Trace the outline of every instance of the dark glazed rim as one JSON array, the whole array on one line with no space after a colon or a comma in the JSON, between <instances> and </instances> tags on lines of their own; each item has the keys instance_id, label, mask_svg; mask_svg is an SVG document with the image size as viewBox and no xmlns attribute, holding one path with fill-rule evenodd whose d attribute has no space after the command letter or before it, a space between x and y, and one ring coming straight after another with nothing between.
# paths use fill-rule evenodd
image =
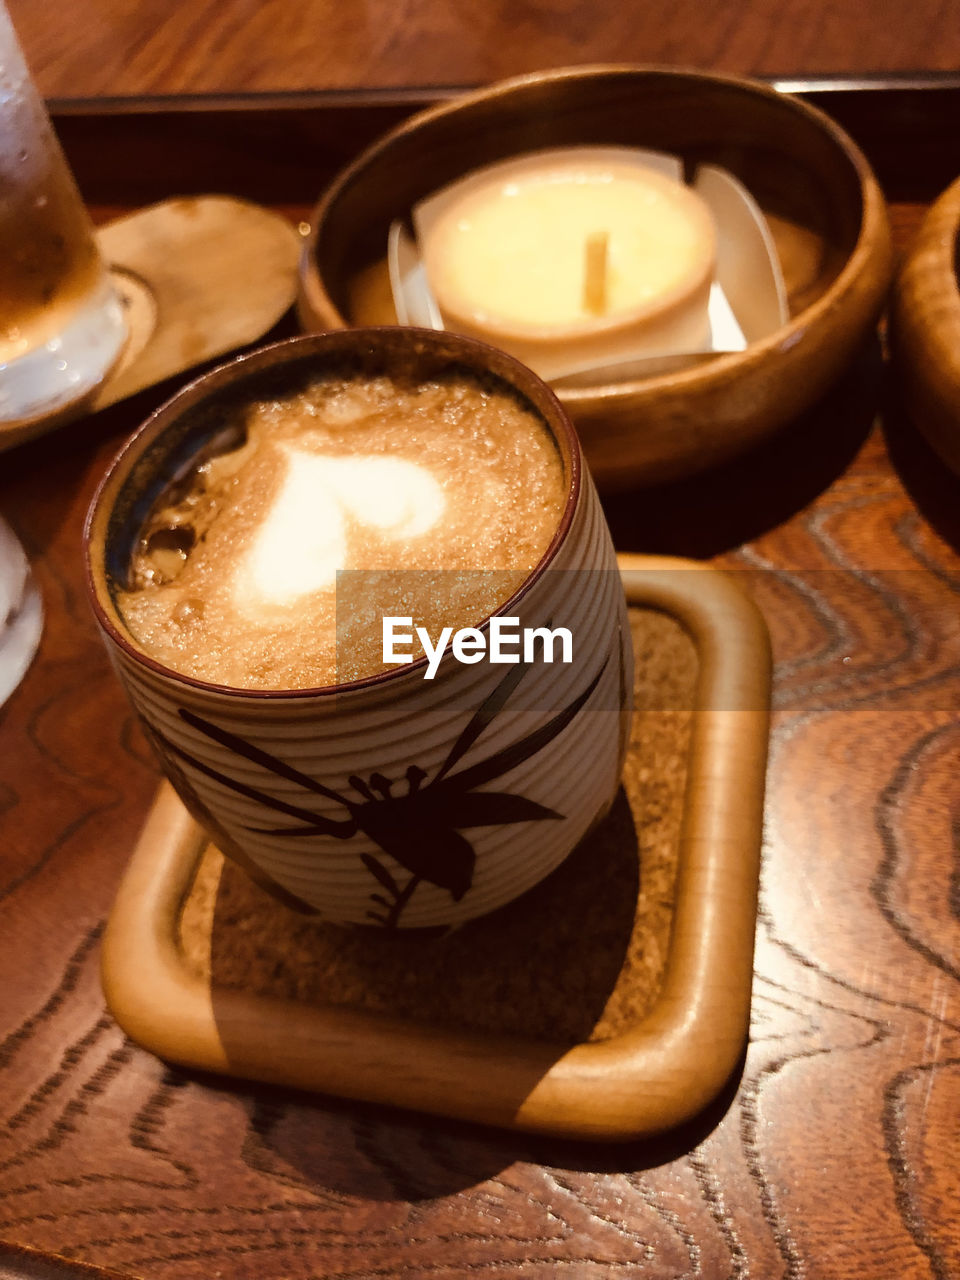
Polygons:
<instances>
[{"instance_id":1,"label":"dark glazed rim","mask_svg":"<svg viewBox=\"0 0 960 1280\"><path fill-rule=\"evenodd\" d=\"M802 339L810 328L835 307L838 299L848 291L875 252L871 240L877 236L889 243L885 200L867 159L848 133L825 112L764 82L742 76L651 64L592 63L533 72L499 81L420 111L379 138L338 174L311 211L310 229L301 256L301 289L309 301L311 294L322 299L328 310L346 325L350 323L330 296L317 262L317 229L338 194L397 140L440 118L461 113L477 103L500 98L508 99L516 92L537 84L570 80L655 79L712 84L768 100L786 111L805 118L832 142L850 166L859 189L860 221L858 235L842 268L823 295L819 297L774 332L741 352L718 354L705 365L620 383L603 383L561 390L562 402L574 411L629 394L651 393L663 388L690 388L724 375L731 367L753 366Z\"/></svg>"},{"instance_id":2,"label":"dark glazed rim","mask_svg":"<svg viewBox=\"0 0 960 1280\"><path fill-rule=\"evenodd\" d=\"M115 621L116 610L104 603L109 600L104 555L108 522L116 498L138 460L168 426L224 388L242 385L247 376L302 360L305 355L348 355L359 347L410 352L413 356L425 347L479 374L491 374L524 397L544 422L553 437L567 473L567 496L558 524L544 555L516 592L495 611L477 624L478 629L488 626L491 617L508 613L543 575L566 539L580 495L582 472L581 446L568 416L553 391L528 368L509 355L485 343L457 334L397 326L331 330L279 341L236 358L195 379L155 410L125 443L97 487L86 516L82 538L85 578L95 617L108 638L129 657L155 673L193 689L237 698L285 700L334 696L381 685L413 674L427 665L426 656L392 670L348 682L301 689L268 690L243 688L206 681L175 671L145 653ZM94 565L95 542L101 548Z\"/></svg>"}]
</instances>

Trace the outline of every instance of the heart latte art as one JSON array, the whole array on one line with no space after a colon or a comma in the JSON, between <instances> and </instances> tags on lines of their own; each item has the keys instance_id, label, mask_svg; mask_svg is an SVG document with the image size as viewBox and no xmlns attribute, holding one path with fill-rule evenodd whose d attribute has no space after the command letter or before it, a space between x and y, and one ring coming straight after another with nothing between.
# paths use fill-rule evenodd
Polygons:
<instances>
[{"instance_id":1,"label":"heart latte art","mask_svg":"<svg viewBox=\"0 0 960 1280\"><path fill-rule=\"evenodd\" d=\"M414 614L431 629L475 625L505 603L542 557L558 524L565 496L563 467L554 443L539 417L506 392L491 391L464 377L403 386L388 378L322 380L290 398L253 403L233 431L165 492L144 526L132 564L130 589L118 601L126 626L142 647L165 665L197 678L241 688L289 689L317 687L359 678L382 671L381 618L384 613Z\"/></svg>"},{"instance_id":2,"label":"heart latte art","mask_svg":"<svg viewBox=\"0 0 960 1280\"><path fill-rule=\"evenodd\" d=\"M330 457L284 447L285 471L281 486L237 571L234 588L238 605L260 617L265 607L274 604L287 605L308 594L334 588L337 572L356 559L349 549L351 525L376 532L387 539L408 540L429 533L442 518L447 502L442 488L429 470L404 458L375 456Z\"/></svg>"}]
</instances>

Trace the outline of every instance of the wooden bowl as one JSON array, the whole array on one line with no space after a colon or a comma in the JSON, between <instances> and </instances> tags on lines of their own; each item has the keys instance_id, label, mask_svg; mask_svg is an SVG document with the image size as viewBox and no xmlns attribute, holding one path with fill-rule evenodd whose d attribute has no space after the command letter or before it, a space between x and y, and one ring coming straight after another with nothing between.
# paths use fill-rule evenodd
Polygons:
<instances>
[{"instance_id":1,"label":"wooden bowl","mask_svg":"<svg viewBox=\"0 0 960 1280\"><path fill-rule=\"evenodd\" d=\"M960 227L960 178L942 194L927 213L914 244L903 263L897 279L891 313L891 348L903 399L913 421L948 466L960 474L960 275L957 238Z\"/></svg>"},{"instance_id":2,"label":"wooden bowl","mask_svg":"<svg viewBox=\"0 0 960 1280\"><path fill-rule=\"evenodd\" d=\"M738 353L710 357L694 367L624 383L562 389L558 395L578 426L589 463L600 485L610 490L689 474L735 454L798 415L828 389L877 317L893 271L890 237L883 195L864 157L847 135L824 114L759 82L699 73L616 65L555 70L509 80L417 114L377 142L341 173L317 205L302 262L299 305L301 321L308 330L372 322L378 317L350 302L358 278L376 278L390 226L424 196L478 166L535 148L579 144L605 144L653 147L679 154L690 166L704 160L726 167L744 182L768 215L787 283L791 320L774 334Z\"/></svg>"}]
</instances>

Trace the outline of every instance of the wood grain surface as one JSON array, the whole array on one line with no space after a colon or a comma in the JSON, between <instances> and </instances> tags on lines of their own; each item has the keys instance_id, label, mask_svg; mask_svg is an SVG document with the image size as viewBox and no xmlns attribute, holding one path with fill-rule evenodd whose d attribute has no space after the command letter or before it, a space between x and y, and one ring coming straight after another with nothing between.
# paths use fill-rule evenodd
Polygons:
<instances>
[{"instance_id":1,"label":"wood grain surface","mask_svg":"<svg viewBox=\"0 0 960 1280\"><path fill-rule=\"evenodd\" d=\"M156 1279L510 1275L529 1277L787 1277L791 1280L947 1280L960 1275L960 900L960 726L960 485L898 413L875 342L816 411L755 454L695 481L611 499L607 510L619 549L705 556L739 574L767 614L777 667L751 1039L740 1079L710 1112L664 1141L607 1148L532 1138L195 1076L134 1049L104 1011L97 964L102 924L155 786L155 772L96 636L80 582L79 534L83 513L108 457L160 395L157 390L5 455L0 473L0 509L25 542L44 596L48 623L38 661L0 720L0 1237ZM901 172L894 224L901 247L915 228L927 174ZM949 50L931 37L931 59Z\"/></svg>"},{"instance_id":2,"label":"wood grain surface","mask_svg":"<svg viewBox=\"0 0 960 1280\"><path fill-rule=\"evenodd\" d=\"M9 0L10 11L43 93L57 97L434 85L473 85L538 69L595 61L632 61L771 75L877 71L954 70L960 62L960 4L955 0L889 0L880 11L868 4L822 0L746 0L736 5L720 0L677 0L667 8L653 0L625 4L612 0L490 0L473 6L441 0L361 0L347 5L336 0L195 0L189 5L150 0L74 0L61 16L35 0Z\"/></svg>"}]
</instances>

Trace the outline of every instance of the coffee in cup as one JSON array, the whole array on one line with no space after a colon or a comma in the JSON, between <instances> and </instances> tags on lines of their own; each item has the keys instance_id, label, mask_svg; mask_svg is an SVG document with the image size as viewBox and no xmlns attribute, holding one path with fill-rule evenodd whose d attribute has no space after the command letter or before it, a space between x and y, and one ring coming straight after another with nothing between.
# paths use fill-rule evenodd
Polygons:
<instances>
[{"instance_id":1,"label":"coffee in cup","mask_svg":"<svg viewBox=\"0 0 960 1280\"><path fill-rule=\"evenodd\" d=\"M363 678L385 669L378 621L401 585L405 609L430 635L478 624L514 593L543 556L560 521L566 494L562 457L542 419L505 387L487 386L463 372L425 380L347 375L321 377L294 394L253 401L158 498L138 538L131 562L130 585L116 599L128 630L150 655L183 674L235 687L281 689L318 687ZM364 574L362 593L352 579L348 608L338 609L337 578L340 573Z\"/></svg>"}]
</instances>

